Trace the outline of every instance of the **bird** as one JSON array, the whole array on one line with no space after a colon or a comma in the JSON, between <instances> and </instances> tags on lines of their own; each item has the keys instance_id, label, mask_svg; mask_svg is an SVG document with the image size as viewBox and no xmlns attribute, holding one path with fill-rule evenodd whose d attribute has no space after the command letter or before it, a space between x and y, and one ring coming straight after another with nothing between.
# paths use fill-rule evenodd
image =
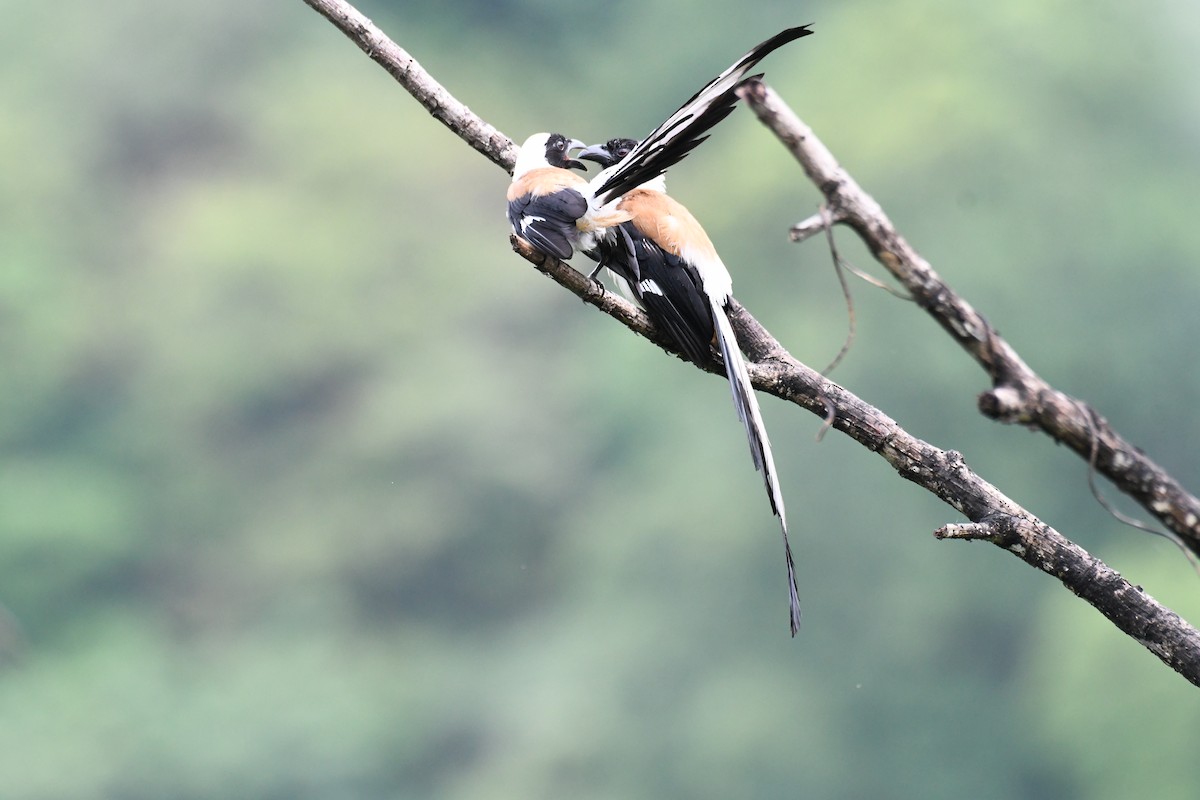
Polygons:
<instances>
[{"instance_id":1,"label":"bird","mask_svg":"<svg viewBox=\"0 0 1200 800\"><path fill-rule=\"evenodd\" d=\"M587 198L588 180L570 170L586 170L586 166L570 157L570 150L584 148L584 143L557 133L537 133L528 137L519 150L507 196L507 215L514 234L527 241L538 251L562 260L570 259L579 238L575 222L589 210Z\"/></svg>"},{"instance_id":2,"label":"bird","mask_svg":"<svg viewBox=\"0 0 1200 800\"><path fill-rule=\"evenodd\" d=\"M582 148L583 143L559 133L534 133L520 146L507 195L507 215L513 234L528 242L535 250L562 260L569 259L577 248L595 259L599 240L618 240L623 268L636 276L637 260L620 224L629 220L611 208L615 197L652 180L683 159L707 137L706 133L732 112L739 100L735 90L755 65L780 46L812 33L809 25L786 29L757 45L697 92L635 146L625 159L588 181L571 171L584 166L570 157L570 150Z\"/></svg>"},{"instance_id":3,"label":"bird","mask_svg":"<svg viewBox=\"0 0 1200 800\"><path fill-rule=\"evenodd\" d=\"M624 192L613 204L613 210L629 217L620 224L623 235L632 241L637 263L636 275L608 252L616 246L612 238L599 241L600 261L622 279L656 326L670 338L686 358L702 368L713 364L712 346L715 342L730 386L736 411L745 429L755 467L762 475L772 511L779 519L784 544L789 594L789 626L794 637L800 626L799 597L783 499L769 439L753 387L729 317L733 280L706 232L689 210L666 193L665 178L660 174L637 187ZM578 159L596 161L607 171L637 150L637 140L616 138L602 144L589 146L578 153Z\"/></svg>"},{"instance_id":4,"label":"bird","mask_svg":"<svg viewBox=\"0 0 1200 800\"><path fill-rule=\"evenodd\" d=\"M534 133L520 146L507 196L507 216L514 234L542 253L566 261L577 249L599 262L591 277L606 267L623 281L659 328L666 332L690 361L705 367L714 362L711 347L716 344L729 381L735 407L746 431L755 467L762 473L773 513L779 518L783 534L789 584L789 626L794 637L800 628L800 611L794 564L787 533L786 514L770 445L754 391L728 315L732 294L732 279L703 228L687 209L666 194L664 173L709 137L709 131L733 111L739 99L736 90L756 64L780 46L813 33L807 25L786 29L756 46L700 89L642 140L615 139L602 146L585 147L580 141L558 133ZM579 157L599 161L604 168L590 182L572 172L583 165L569 154L582 149Z\"/></svg>"}]
</instances>

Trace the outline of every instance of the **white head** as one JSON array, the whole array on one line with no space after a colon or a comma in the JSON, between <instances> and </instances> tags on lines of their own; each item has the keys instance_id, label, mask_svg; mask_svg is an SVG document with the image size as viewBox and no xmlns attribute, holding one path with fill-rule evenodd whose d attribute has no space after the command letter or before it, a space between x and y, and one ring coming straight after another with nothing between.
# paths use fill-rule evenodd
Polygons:
<instances>
[{"instance_id":1,"label":"white head","mask_svg":"<svg viewBox=\"0 0 1200 800\"><path fill-rule=\"evenodd\" d=\"M534 169L550 167L585 170L585 165L570 158L570 151L585 147L583 143L557 133L534 133L526 139L519 150L512 177L516 179Z\"/></svg>"}]
</instances>

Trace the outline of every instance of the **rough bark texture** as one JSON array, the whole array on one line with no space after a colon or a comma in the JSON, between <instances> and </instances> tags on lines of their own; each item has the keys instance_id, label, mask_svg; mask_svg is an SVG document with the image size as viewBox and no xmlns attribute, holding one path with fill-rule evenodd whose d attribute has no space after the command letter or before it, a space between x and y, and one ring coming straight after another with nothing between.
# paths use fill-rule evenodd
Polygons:
<instances>
[{"instance_id":1,"label":"rough bark texture","mask_svg":"<svg viewBox=\"0 0 1200 800\"><path fill-rule=\"evenodd\" d=\"M735 301L730 313L756 387L823 417L832 408L835 428L885 459L902 477L930 491L972 522L945 526L936 531L938 538L981 539L1003 548L1034 567L1053 576L1192 683L1200 686L1200 632L1100 561L1025 510L971 470L958 452L938 448L909 434L886 414L796 360L750 313ZM832 156L766 86L748 86L747 99L793 152L829 200L834 221L852 225L880 260L901 279L918 300L990 373L1000 394L997 418L1045 424L1050 434L1089 454L1094 429L1110 449L1098 461L1108 474L1132 474L1128 458L1152 473L1142 479L1147 492L1176 496L1162 487L1177 485L1101 423L1079 425L1082 404L1044 385L972 307L952 292L893 228L881 208L842 171ZM342 30L454 132L502 168L510 171L515 151L511 141L459 104L408 55L348 4L339 0L304 0ZM640 310L562 262L539 253L514 236L513 249L554 281L668 352L677 353ZM801 229L815 231L825 226L809 221ZM1195 515L1186 526L1195 538ZM722 373L715 362L707 370Z\"/></svg>"}]
</instances>

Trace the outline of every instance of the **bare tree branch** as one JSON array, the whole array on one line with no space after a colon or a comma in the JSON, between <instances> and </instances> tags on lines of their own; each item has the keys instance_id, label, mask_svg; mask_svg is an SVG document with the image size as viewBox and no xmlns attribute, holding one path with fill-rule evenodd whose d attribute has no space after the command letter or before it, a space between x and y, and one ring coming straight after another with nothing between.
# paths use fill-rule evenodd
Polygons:
<instances>
[{"instance_id":1,"label":"bare tree branch","mask_svg":"<svg viewBox=\"0 0 1200 800\"><path fill-rule=\"evenodd\" d=\"M823 417L829 404L837 411L833 426L886 460L903 477L929 490L972 522L945 526L937 531L938 538L984 539L1010 552L1027 563L1055 577L1188 680L1200 687L1200 631L1008 498L967 467L960 453L940 449L912 436L881 411L799 362L741 305L734 301L730 312L755 386ZM423 102L431 86L438 95L436 108L461 108L415 61L342 0L304 0L344 31ZM514 236L513 249L548 276L580 298L672 353L676 352L641 311L566 264L535 251ZM463 113L442 119L454 132L502 167L509 168L512 144L472 114L465 125ZM953 319L965 320L955 338L989 340L989 329L968 306L955 298ZM931 303L927 290L921 303L926 306L950 303L946 298ZM892 247L908 246L893 233ZM874 219L886 219L877 205ZM721 372L715 363L708 371Z\"/></svg>"},{"instance_id":2,"label":"bare tree branch","mask_svg":"<svg viewBox=\"0 0 1200 800\"><path fill-rule=\"evenodd\" d=\"M912 296L987 372L994 386L978 398L980 412L1001 422L1035 426L1075 451L1162 522L1194 553L1200 554L1200 500L1185 490L1171 475L1125 439L1085 403L1053 388L1032 370L980 313L954 292L897 231L878 203L840 166L830 151L772 89L757 81L744 84L740 92L762 122L776 134L824 196L835 221L853 229L880 263L906 287ZM821 220L815 216L792 227L792 238L798 241L821 229Z\"/></svg>"}]
</instances>

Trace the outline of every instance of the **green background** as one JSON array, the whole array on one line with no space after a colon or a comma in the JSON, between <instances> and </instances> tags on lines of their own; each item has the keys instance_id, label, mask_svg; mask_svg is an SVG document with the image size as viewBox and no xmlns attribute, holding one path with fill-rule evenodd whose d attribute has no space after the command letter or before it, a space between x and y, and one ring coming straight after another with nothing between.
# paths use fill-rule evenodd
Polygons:
<instances>
[{"instance_id":1,"label":"green background","mask_svg":"<svg viewBox=\"0 0 1200 800\"><path fill-rule=\"evenodd\" d=\"M989 545L935 542L931 531L960 517L837 433L815 443L819 419L763 397L791 522L806 621L790 640L778 534L724 387L579 303L510 252L502 206L507 176L447 132L335 29L300 2L6 3L0 30L0 793L6 798L869 798L1195 798L1200 790L1200 693L1050 578ZM1200 7L1192 0L1128 3L718 2L375 2L360 6L467 105L513 138L552 128L589 141L642 134L736 56L785 26L813 22L817 33L765 61L768 78L936 268L1055 386L1085 399L1188 486L1198 486L1200 187ZM1200 620L1200 580L1171 544L1118 525L1088 494L1084 462L1043 436L985 421L974 409L986 376L918 309L857 281L858 344L834 378L933 444L959 450L985 478L1189 619ZM848 323L824 243L789 244L786 227L816 210L820 197L776 141L743 109L672 175L672 190L705 224L734 275L736 294L799 359L821 368L837 351ZM839 233L844 254L882 274L847 232Z\"/></svg>"}]
</instances>

